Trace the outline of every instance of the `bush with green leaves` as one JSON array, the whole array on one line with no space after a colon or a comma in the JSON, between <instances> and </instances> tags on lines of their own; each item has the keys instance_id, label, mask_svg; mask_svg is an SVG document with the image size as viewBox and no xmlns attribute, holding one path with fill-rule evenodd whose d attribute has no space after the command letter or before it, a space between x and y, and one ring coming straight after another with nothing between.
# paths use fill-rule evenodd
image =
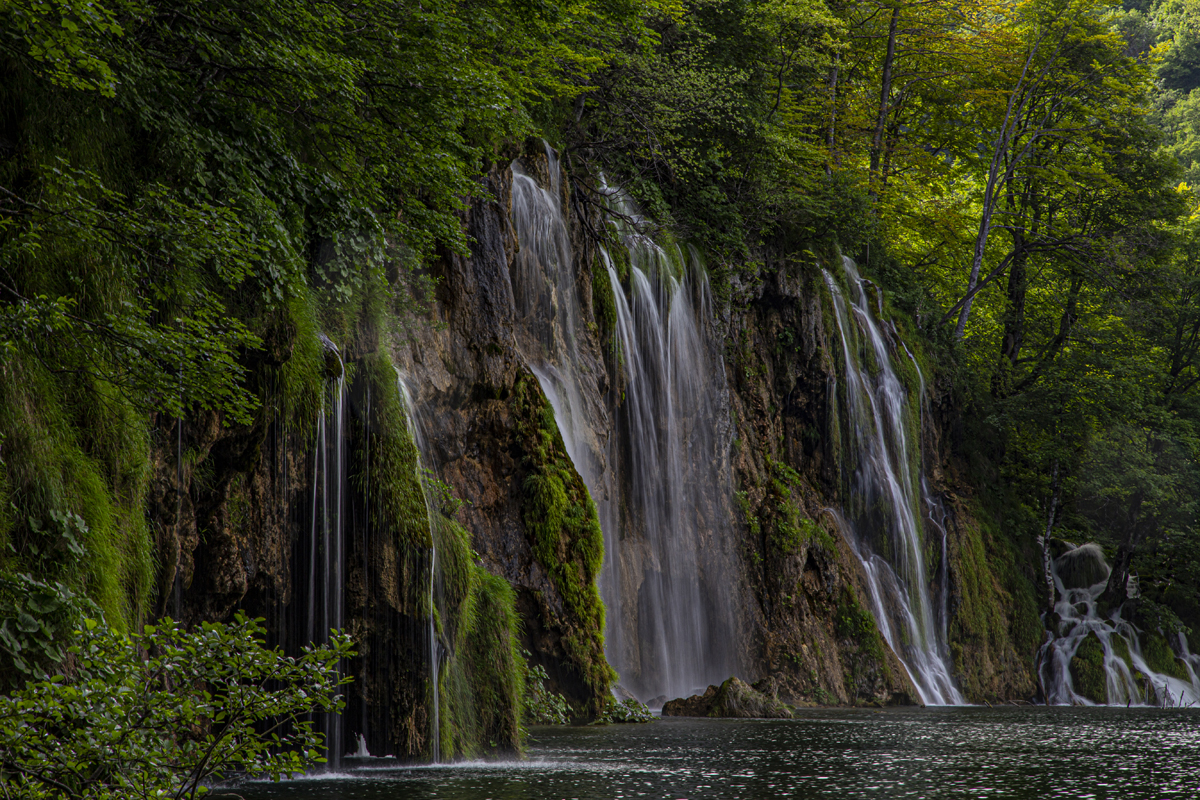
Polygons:
<instances>
[{"instance_id":1,"label":"bush with green leaves","mask_svg":"<svg viewBox=\"0 0 1200 800\"><path fill-rule=\"evenodd\" d=\"M323 735L314 729L311 713L337 711L345 705L338 688L350 680L337 674L338 661L352 655L349 636L335 633L327 646L309 647L297 658L263 647L264 627L240 614L231 624L204 624L190 632L168 619L135 635L117 633L91 618L77 633L63 674L30 683L0 700L0 796L8 800L135 798L197 798L215 782L242 776L281 779L323 762Z\"/></svg>"},{"instance_id":2,"label":"bush with green leaves","mask_svg":"<svg viewBox=\"0 0 1200 800\"><path fill-rule=\"evenodd\" d=\"M656 721L654 713L645 705L633 698L629 698L619 701L614 698L611 698L602 714L597 718L596 723L601 724L626 723L644 723Z\"/></svg>"},{"instance_id":3,"label":"bush with green leaves","mask_svg":"<svg viewBox=\"0 0 1200 800\"><path fill-rule=\"evenodd\" d=\"M85 614L98 615L98 607L84 596L59 583L38 581L25 573L11 576L0 575L0 689L21 684L29 678L44 679L66 659L70 636L83 622Z\"/></svg>"},{"instance_id":4,"label":"bush with green leaves","mask_svg":"<svg viewBox=\"0 0 1200 800\"><path fill-rule=\"evenodd\" d=\"M547 688L546 683L549 679L547 672L541 665L535 665L529 668L526 678L525 711L525 723L532 725L566 725L570 719L570 708L564 696ZM526 651L523 655L528 659L530 654Z\"/></svg>"}]
</instances>

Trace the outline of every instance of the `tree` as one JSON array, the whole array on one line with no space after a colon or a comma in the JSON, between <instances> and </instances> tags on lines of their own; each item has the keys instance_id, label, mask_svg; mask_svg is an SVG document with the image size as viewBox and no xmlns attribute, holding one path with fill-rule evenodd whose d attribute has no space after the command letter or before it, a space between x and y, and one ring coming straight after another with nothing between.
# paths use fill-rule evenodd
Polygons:
<instances>
[{"instance_id":1,"label":"tree","mask_svg":"<svg viewBox=\"0 0 1200 800\"><path fill-rule=\"evenodd\" d=\"M313 730L312 711L337 712L344 704L338 689L350 680L336 673L338 661L352 655L349 637L335 632L327 646L309 647L296 659L262 646L263 627L240 614L230 625L207 623L188 633L169 619L136 635L119 635L95 620L87 620L70 652L65 674L32 683L0 699L0 797L10 800L141 798L194 798L205 794L209 782L240 776L279 779L321 763L322 734Z\"/></svg>"},{"instance_id":2,"label":"tree","mask_svg":"<svg viewBox=\"0 0 1200 800\"><path fill-rule=\"evenodd\" d=\"M965 293L950 311L957 311L956 338L962 339L974 298L980 287L980 275L993 225L1006 197L1011 201L1010 183L1035 170L1042 179L1061 184L1083 177L1103 180L1105 140L1122 130L1143 97L1148 74L1136 60L1125 55L1124 41L1100 18L1107 7L1087 0L1028 5L1015 22L1025 37L1025 52L1007 96L992 146L984 180L982 204ZM1100 161L1075 176L1058 169L1054 159L1038 161L1038 155L1059 143ZM1016 254L1003 260L992 275L1002 274L1013 258L1023 257L1019 242Z\"/></svg>"}]
</instances>

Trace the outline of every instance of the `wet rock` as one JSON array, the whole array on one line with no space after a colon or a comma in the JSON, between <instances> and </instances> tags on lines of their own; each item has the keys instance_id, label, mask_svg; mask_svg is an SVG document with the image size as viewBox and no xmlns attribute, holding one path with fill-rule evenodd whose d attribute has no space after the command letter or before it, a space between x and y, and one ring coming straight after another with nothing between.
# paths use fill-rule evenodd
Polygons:
<instances>
[{"instance_id":1,"label":"wet rock","mask_svg":"<svg viewBox=\"0 0 1200 800\"><path fill-rule=\"evenodd\" d=\"M628 700L632 700L637 701L637 697L624 686L620 684L615 684L612 688L612 692L613 696L617 701L622 702Z\"/></svg>"},{"instance_id":2,"label":"wet rock","mask_svg":"<svg viewBox=\"0 0 1200 800\"><path fill-rule=\"evenodd\" d=\"M718 690L715 703L708 716L736 718L792 718L792 712L784 703L777 698L761 692L736 677L730 677Z\"/></svg>"},{"instance_id":3,"label":"wet rock","mask_svg":"<svg viewBox=\"0 0 1200 800\"><path fill-rule=\"evenodd\" d=\"M680 716L734 718L792 718L792 713L788 706L775 697L760 691L736 677L730 677L719 687L711 684L703 695L694 695L690 698L673 700L664 704L662 711L663 716Z\"/></svg>"},{"instance_id":4,"label":"wet rock","mask_svg":"<svg viewBox=\"0 0 1200 800\"><path fill-rule=\"evenodd\" d=\"M1089 633L1078 647L1069 667L1074 687L1078 694L1097 704L1104 704L1108 703L1107 688L1107 675L1105 670L1103 645L1095 633Z\"/></svg>"},{"instance_id":5,"label":"wet rock","mask_svg":"<svg viewBox=\"0 0 1200 800\"><path fill-rule=\"evenodd\" d=\"M662 716L678 716L701 717L708 716L713 706L716 695L719 689L716 685L710 685L703 695L693 695L688 698L679 698L665 702L662 707Z\"/></svg>"},{"instance_id":6,"label":"wet rock","mask_svg":"<svg viewBox=\"0 0 1200 800\"><path fill-rule=\"evenodd\" d=\"M1054 562L1057 573L1065 588L1070 589L1078 589L1087 588L1107 580L1110 570L1100 546L1094 543L1088 543L1061 554Z\"/></svg>"}]
</instances>

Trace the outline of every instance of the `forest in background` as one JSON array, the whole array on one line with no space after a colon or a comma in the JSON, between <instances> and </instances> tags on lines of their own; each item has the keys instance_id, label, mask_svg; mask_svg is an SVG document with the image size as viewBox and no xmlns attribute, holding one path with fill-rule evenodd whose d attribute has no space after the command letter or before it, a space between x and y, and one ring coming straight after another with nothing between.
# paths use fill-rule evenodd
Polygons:
<instances>
[{"instance_id":1,"label":"forest in background","mask_svg":"<svg viewBox=\"0 0 1200 800\"><path fill-rule=\"evenodd\" d=\"M507 163L527 136L542 136L560 151L580 203L602 177L627 189L655 224L704 249L719 304L738 304L772 264L811 264L810 248L833 240L885 289L890 313L921 357L932 382L961 412L957 448L970 470L958 478L989 524L1029 553L1049 552L1050 538L1103 543L1114 565L1107 602L1123 601L1129 572L1139 576L1143 621L1200 635L1200 532L1195 525L1200 435L1200 205L1192 188L1200 173L1200 6L1177 0L1121 6L1058 0L868 3L795 0L663 2L106 2L8 0L0 9L0 560L5 604L17 602L18 574L88 592L117 626L154 616L164 585L144 507L152 445L186 413L216 411L232 426L273 416L301 431L314 424L324 375L319 333L335 339L365 326L414 324L428 298L430 260L467 247L459 216L492 163Z\"/></svg>"}]
</instances>

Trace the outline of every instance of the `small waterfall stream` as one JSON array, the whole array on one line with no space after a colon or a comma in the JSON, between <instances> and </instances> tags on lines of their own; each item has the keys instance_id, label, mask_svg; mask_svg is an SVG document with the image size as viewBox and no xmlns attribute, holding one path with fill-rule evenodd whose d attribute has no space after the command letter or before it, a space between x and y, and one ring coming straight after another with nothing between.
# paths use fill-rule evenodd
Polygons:
<instances>
[{"instance_id":1,"label":"small waterfall stream","mask_svg":"<svg viewBox=\"0 0 1200 800\"><path fill-rule=\"evenodd\" d=\"M345 629L344 609L345 541L344 520L348 487L347 466L347 440L344 431L347 389L344 374L330 383L318 418L313 461L312 497L308 549L307 606L305 641L319 645L328 643L331 629ZM328 769L337 769L344 749L343 717L336 713L318 714L317 726L326 736ZM345 668L339 663L339 672Z\"/></svg>"},{"instance_id":2,"label":"small waterfall stream","mask_svg":"<svg viewBox=\"0 0 1200 800\"><path fill-rule=\"evenodd\" d=\"M703 330L711 321L707 276L676 247L664 248L627 225L617 230L630 258L628 294L608 253L602 252L616 306L616 374L607 412L601 406L580 344L581 312L569 235L561 207L561 172L554 152L546 148L550 188L542 188L519 161L513 163L513 220L521 246L511 276L519 319L518 342L552 407L568 453L598 506L606 553L599 586L608 611L607 655L626 687L645 700L686 695L731 675L738 665L732 557L732 518L727 446L717 432L718 419L728 420L721 364ZM625 220L637 215L618 193L609 196Z\"/></svg>"},{"instance_id":3,"label":"small waterfall stream","mask_svg":"<svg viewBox=\"0 0 1200 800\"><path fill-rule=\"evenodd\" d=\"M1106 616L1100 613L1097 601L1105 590L1109 569L1099 545L1086 544L1068 551L1052 561L1052 571L1056 592L1057 636L1047 641L1039 655L1039 675L1048 705L1102 705L1100 694L1111 705L1149 705L1169 707L1190 707L1200 703L1200 656L1190 654L1185 636L1177 633L1176 652L1159 654L1173 660L1186 677L1164 673L1151 666L1143 647L1141 632L1130 622L1122 618L1123 607ZM1077 686L1071 664L1084 646L1092 649L1091 658L1102 657L1103 688L1099 684L1097 675L1090 676L1092 686Z\"/></svg>"},{"instance_id":4,"label":"small waterfall stream","mask_svg":"<svg viewBox=\"0 0 1200 800\"><path fill-rule=\"evenodd\" d=\"M438 515L433 499L428 491L425 476L425 442L414 402L404 375L397 369L397 383L410 435L417 449L416 480L422 486L431 537L429 570L428 665L431 686L432 700L431 728L430 733L432 745L431 751L433 764L440 762L440 716L439 679L440 657L435 618L435 602L437 567L437 548L434 533Z\"/></svg>"},{"instance_id":5,"label":"small waterfall stream","mask_svg":"<svg viewBox=\"0 0 1200 800\"><path fill-rule=\"evenodd\" d=\"M924 483L918 464L921 408L911 409L908 392L895 371L889 345L873 312L861 279L851 258L843 258L843 271L849 290L848 296L829 272L824 273L834 308L844 363L844 398L848 433L847 452L852 466L845 517L849 541L864 566L870 588L872 608L881 632L905 667L924 704L960 704L964 701L952 678L945 632L945 611L937 622L927 573L921 512Z\"/></svg>"}]
</instances>

